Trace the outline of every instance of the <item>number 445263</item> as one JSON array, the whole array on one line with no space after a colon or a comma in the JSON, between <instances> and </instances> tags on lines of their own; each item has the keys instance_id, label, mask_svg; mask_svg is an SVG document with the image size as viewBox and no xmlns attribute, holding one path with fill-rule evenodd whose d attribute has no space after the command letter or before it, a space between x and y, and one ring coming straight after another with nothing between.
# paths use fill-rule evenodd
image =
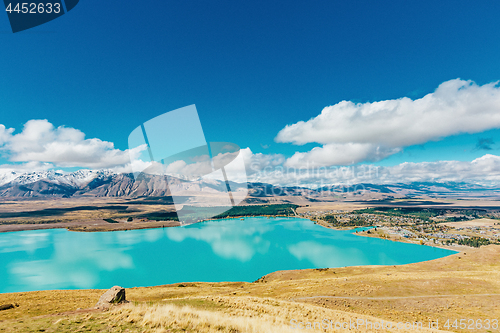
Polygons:
<instances>
[{"instance_id":1,"label":"number 445263","mask_svg":"<svg viewBox=\"0 0 500 333\"><path fill-rule=\"evenodd\" d=\"M46 13L48 14L55 13L57 14L61 12L61 4L59 3L17 3L13 9L11 2L6 7L6 11L10 13L14 12L26 14L41 14Z\"/></svg>"},{"instance_id":2,"label":"number 445263","mask_svg":"<svg viewBox=\"0 0 500 333\"><path fill-rule=\"evenodd\" d=\"M483 319L485 320L477 319L456 319L453 321L448 319L444 325L444 328L452 329L451 328L467 330L482 329L499 329L498 319Z\"/></svg>"}]
</instances>

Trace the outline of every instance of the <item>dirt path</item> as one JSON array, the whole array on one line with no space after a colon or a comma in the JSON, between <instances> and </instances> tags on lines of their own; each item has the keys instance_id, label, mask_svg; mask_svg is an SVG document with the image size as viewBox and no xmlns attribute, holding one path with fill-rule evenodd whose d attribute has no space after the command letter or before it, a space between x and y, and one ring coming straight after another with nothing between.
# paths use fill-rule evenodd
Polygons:
<instances>
[{"instance_id":1,"label":"dirt path","mask_svg":"<svg viewBox=\"0 0 500 333\"><path fill-rule=\"evenodd\" d=\"M347 299L356 300L389 300L398 299L421 298L429 298L452 297L470 297L493 296L500 296L500 294L469 294L465 295L462 294L458 295L429 295L407 296L397 296L375 297L349 296L313 296L296 298L292 298L291 301L321 298Z\"/></svg>"}]
</instances>

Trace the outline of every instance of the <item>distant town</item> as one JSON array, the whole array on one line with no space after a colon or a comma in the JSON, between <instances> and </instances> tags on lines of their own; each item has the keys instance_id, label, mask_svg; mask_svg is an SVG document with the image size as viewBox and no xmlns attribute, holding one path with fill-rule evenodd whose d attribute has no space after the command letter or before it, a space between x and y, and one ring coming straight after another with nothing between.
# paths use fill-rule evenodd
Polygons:
<instances>
[{"instance_id":1,"label":"distant town","mask_svg":"<svg viewBox=\"0 0 500 333\"><path fill-rule=\"evenodd\" d=\"M389 208L381 207L376 209L372 208L360 210L308 210L298 213L299 216L310 219L326 227L339 228L373 227L359 233L364 235L402 241L414 242L421 244L443 246L455 246L460 245L464 246L479 247L483 245L496 244L500 245L500 211L486 211L481 209L451 210L424 208Z\"/></svg>"}]
</instances>

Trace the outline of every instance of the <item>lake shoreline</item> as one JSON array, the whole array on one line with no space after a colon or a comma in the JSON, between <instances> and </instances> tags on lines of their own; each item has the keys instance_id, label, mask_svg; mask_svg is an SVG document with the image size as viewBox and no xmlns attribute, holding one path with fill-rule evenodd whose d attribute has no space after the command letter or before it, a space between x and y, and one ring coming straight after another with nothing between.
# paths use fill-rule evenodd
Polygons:
<instances>
[{"instance_id":1,"label":"lake shoreline","mask_svg":"<svg viewBox=\"0 0 500 333\"><path fill-rule=\"evenodd\" d=\"M111 223L96 218L91 220L77 220L66 222L31 224L4 224L0 225L0 233L36 230L65 229L69 231L78 232L106 232L136 230L164 228L182 226L178 221L155 221L151 220L143 221ZM239 220L244 220L245 218L258 217L273 219L274 218L301 218L312 222L322 227L333 230L342 231L353 230L359 228L363 228L363 226L357 226L341 228L333 227L324 221L318 220L314 220L298 216L273 216L263 215L261 216L247 216L229 217L224 219ZM466 246L458 246L454 247L445 245L425 244L424 245L447 250L457 251L461 251L471 248ZM419 244L418 242L414 242L407 239L395 238L384 238L384 239L402 243L413 244ZM362 233L356 233L352 233L357 236L379 238L377 235ZM211 218L196 223L215 221L223 219L216 219Z\"/></svg>"},{"instance_id":2,"label":"lake shoreline","mask_svg":"<svg viewBox=\"0 0 500 333\"><path fill-rule=\"evenodd\" d=\"M98 219L91 219L87 220L77 220L65 222L30 224L0 224L0 233L36 230L65 229L69 231L80 232L107 232L118 231L135 230L159 228L172 227L180 226L180 223L176 221L151 221L153 220L143 221L127 222L111 223Z\"/></svg>"},{"instance_id":3,"label":"lake shoreline","mask_svg":"<svg viewBox=\"0 0 500 333\"><path fill-rule=\"evenodd\" d=\"M109 223L102 219L93 219L83 220L71 220L67 222L41 223L35 223L31 224L25 223L0 224L0 233L33 230L66 229L69 231L82 232L106 232L131 230L150 229L172 227L181 226L180 222L170 220L166 221L146 220L137 220L132 222L120 221L117 223ZM222 218L212 218L197 222L197 223L221 220L225 219L240 220L253 217L259 217L272 219L275 218L302 218L297 216L275 215L277 216L261 215L256 216L238 216Z\"/></svg>"}]
</instances>

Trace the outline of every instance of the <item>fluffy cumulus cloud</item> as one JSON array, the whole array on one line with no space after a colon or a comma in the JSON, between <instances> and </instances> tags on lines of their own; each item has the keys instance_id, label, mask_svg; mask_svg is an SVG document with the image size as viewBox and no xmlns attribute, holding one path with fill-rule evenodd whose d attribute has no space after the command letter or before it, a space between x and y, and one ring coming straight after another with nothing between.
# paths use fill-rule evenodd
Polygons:
<instances>
[{"instance_id":1,"label":"fluffy cumulus cloud","mask_svg":"<svg viewBox=\"0 0 500 333\"><path fill-rule=\"evenodd\" d=\"M49 163L33 162L25 162L27 163L9 164L4 164L0 165L0 174L4 174L10 172L26 172L43 171L55 168L54 164Z\"/></svg>"},{"instance_id":2,"label":"fluffy cumulus cloud","mask_svg":"<svg viewBox=\"0 0 500 333\"><path fill-rule=\"evenodd\" d=\"M55 127L46 120L30 120L24 126L23 130L17 134L13 134L14 129L6 129L4 125L0 125L0 150L3 156L7 158L12 162L19 162L36 163L43 165L52 164L56 166L64 167L108 168L126 165L139 156L144 147L129 151L123 151L114 148L114 144L95 138L85 139L85 134L79 130L67 127Z\"/></svg>"},{"instance_id":3,"label":"fluffy cumulus cloud","mask_svg":"<svg viewBox=\"0 0 500 333\"><path fill-rule=\"evenodd\" d=\"M10 138L11 134L14 130L13 128L7 129L4 125L0 124L0 146L2 145Z\"/></svg>"},{"instance_id":4,"label":"fluffy cumulus cloud","mask_svg":"<svg viewBox=\"0 0 500 333\"><path fill-rule=\"evenodd\" d=\"M342 165L348 165L363 161L378 161L401 150L398 148L391 148L369 143L351 143L339 144L335 143L333 144L327 144L321 147L314 147L311 151L303 153L298 152L288 159L287 159L285 165L293 167L299 167L319 165L319 166Z\"/></svg>"},{"instance_id":5,"label":"fluffy cumulus cloud","mask_svg":"<svg viewBox=\"0 0 500 333\"><path fill-rule=\"evenodd\" d=\"M318 167L310 166L298 168L287 166L285 164L277 165L272 168L257 168L258 163L254 163L252 171L249 175L249 182L261 182L284 186L295 186L318 187L335 184L358 184L362 183L385 184L420 182L462 182L475 183L488 186L495 185L500 185L500 156L487 154L472 161L443 161L414 163L406 162L398 165L387 167L376 166L368 164L362 164L354 166L340 166Z\"/></svg>"},{"instance_id":6,"label":"fluffy cumulus cloud","mask_svg":"<svg viewBox=\"0 0 500 333\"><path fill-rule=\"evenodd\" d=\"M443 138L447 136L463 133L476 133L495 128L500 128L500 88L496 82L480 86L471 81L456 79L442 83L434 92L416 100L405 98L367 103L355 103L346 101L324 108L320 115L307 121L302 121L285 127L278 134L275 140L282 143L292 143L298 145L309 143L319 143L323 146L304 153L297 153L286 161L287 166L302 167L306 162L318 165L347 165L365 161L377 161L397 152L405 147Z\"/></svg>"},{"instance_id":7,"label":"fluffy cumulus cloud","mask_svg":"<svg viewBox=\"0 0 500 333\"><path fill-rule=\"evenodd\" d=\"M149 170L153 167L153 163L139 159L134 159L129 163L124 165L120 165L110 168L109 168L112 172L119 173L133 173L137 171L138 170Z\"/></svg>"},{"instance_id":8,"label":"fluffy cumulus cloud","mask_svg":"<svg viewBox=\"0 0 500 333\"><path fill-rule=\"evenodd\" d=\"M383 183L389 183L402 182L406 183L414 181L436 181L443 182L448 181L463 182L473 182L485 185L500 184L500 156L487 154L470 162L462 161L443 161L415 163L404 163L391 167L380 168L378 175L378 182Z\"/></svg>"}]
</instances>

